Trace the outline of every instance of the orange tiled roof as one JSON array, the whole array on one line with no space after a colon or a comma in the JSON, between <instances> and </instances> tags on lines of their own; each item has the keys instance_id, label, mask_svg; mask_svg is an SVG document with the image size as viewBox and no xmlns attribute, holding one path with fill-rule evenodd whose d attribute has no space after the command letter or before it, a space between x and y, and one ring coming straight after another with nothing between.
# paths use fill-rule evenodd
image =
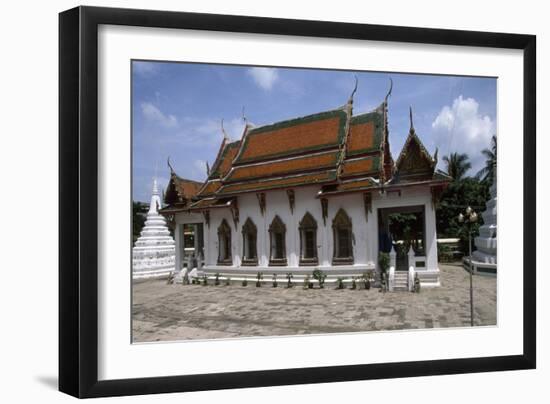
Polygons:
<instances>
[{"instance_id":1,"label":"orange tiled roof","mask_svg":"<svg viewBox=\"0 0 550 404\"><path fill-rule=\"evenodd\" d=\"M207 180L203 186L198 193L198 196L203 197L208 196L213 194L220 188L222 184L220 180Z\"/></svg>"},{"instance_id":2,"label":"orange tiled roof","mask_svg":"<svg viewBox=\"0 0 550 404\"><path fill-rule=\"evenodd\" d=\"M383 114L378 110L377 110L364 114L351 117L349 138L347 142L347 155L351 156L380 151L383 139L383 128L384 124L383 119Z\"/></svg>"},{"instance_id":3,"label":"orange tiled roof","mask_svg":"<svg viewBox=\"0 0 550 404\"><path fill-rule=\"evenodd\" d=\"M246 132L243 139L243 143L235 160L235 164L239 164L280 157L286 157L329 148L337 148L344 138L347 119L347 114L342 108L300 118L279 122L274 124L251 129Z\"/></svg>"},{"instance_id":4,"label":"orange tiled roof","mask_svg":"<svg viewBox=\"0 0 550 404\"><path fill-rule=\"evenodd\" d=\"M197 194L202 186L202 183L195 181L182 178L178 176L172 171L169 183L166 190L164 198L165 202L170 205L177 204L184 204L193 197Z\"/></svg>"},{"instance_id":5,"label":"orange tiled roof","mask_svg":"<svg viewBox=\"0 0 550 404\"><path fill-rule=\"evenodd\" d=\"M240 141L241 140L229 143L224 142L221 149L217 159L212 167L209 179L224 177L228 173L231 168L233 160L239 149L240 145Z\"/></svg>"},{"instance_id":6,"label":"orange tiled roof","mask_svg":"<svg viewBox=\"0 0 550 404\"><path fill-rule=\"evenodd\" d=\"M320 192L319 196L328 196L333 194L337 194L350 192L367 190L376 187L378 184L370 178L362 178L327 186Z\"/></svg>"},{"instance_id":7,"label":"orange tiled roof","mask_svg":"<svg viewBox=\"0 0 550 404\"><path fill-rule=\"evenodd\" d=\"M336 165L338 156L338 151L332 151L295 158L274 161L261 164L238 166L234 168L226 178L224 178L224 182L230 182L270 177L322 169L334 169Z\"/></svg>"},{"instance_id":8,"label":"orange tiled roof","mask_svg":"<svg viewBox=\"0 0 550 404\"><path fill-rule=\"evenodd\" d=\"M290 187L288 186L310 185L318 183L323 183L333 181L336 179L336 174L335 170L330 170L312 174L308 174L291 177L286 177L257 181L224 185L217 195L228 195L238 193L272 189Z\"/></svg>"},{"instance_id":9,"label":"orange tiled roof","mask_svg":"<svg viewBox=\"0 0 550 404\"><path fill-rule=\"evenodd\" d=\"M380 170L380 159L379 155L372 155L356 159L350 160L349 159L344 161L342 168L341 177L347 177L361 175L367 175L371 174L375 176Z\"/></svg>"},{"instance_id":10,"label":"orange tiled roof","mask_svg":"<svg viewBox=\"0 0 550 404\"><path fill-rule=\"evenodd\" d=\"M199 209L197 210L204 209L214 208L227 207L232 205L234 199L228 198L222 199L210 198L202 199L198 201L193 203L190 207L190 209Z\"/></svg>"},{"instance_id":11,"label":"orange tiled roof","mask_svg":"<svg viewBox=\"0 0 550 404\"><path fill-rule=\"evenodd\" d=\"M375 186L376 182L369 180L366 176L378 178L385 154L389 154L389 142L387 145L386 118L387 105L385 101L380 107L370 113L352 116L351 102L342 108L255 128L247 126L243 135L242 140L230 143L224 140L220 148L207 180L203 185L195 199L199 201L192 205L200 208L202 200L208 200L204 206L218 206L214 200L220 200L239 193L317 184L329 185L340 192ZM362 180L346 181L351 178L358 178Z\"/></svg>"}]
</instances>

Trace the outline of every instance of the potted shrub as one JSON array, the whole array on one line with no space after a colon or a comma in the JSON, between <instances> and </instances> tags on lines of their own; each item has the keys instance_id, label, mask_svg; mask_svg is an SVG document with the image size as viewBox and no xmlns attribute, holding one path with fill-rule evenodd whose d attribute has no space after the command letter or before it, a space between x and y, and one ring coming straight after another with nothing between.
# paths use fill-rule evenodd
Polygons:
<instances>
[{"instance_id":1,"label":"potted shrub","mask_svg":"<svg viewBox=\"0 0 550 404\"><path fill-rule=\"evenodd\" d=\"M292 286L292 281L293 275L292 273L288 273L286 274L287 282L287 288L291 288Z\"/></svg>"},{"instance_id":2,"label":"potted shrub","mask_svg":"<svg viewBox=\"0 0 550 404\"><path fill-rule=\"evenodd\" d=\"M220 283L219 279L220 275L221 274L217 273L215 275L215 283L214 281L215 286L218 286Z\"/></svg>"},{"instance_id":3,"label":"potted shrub","mask_svg":"<svg viewBox=\"0 0 550 404\"><path fill-rule=\"evenodd\" d=\"M418 293L420 292L421 287L419 278L417 273L415 273L414 279L414 283L413 292Z\"/></svg>"},{"instance_id":4,"label":"potted shrub","mask_svg":"<svg viewBox=\"0 0 550 404\"><path fill-rule=\"evenodd\" d=\"M248 282L246 276L242 281L242 286L245 287L246 287Z\"/></svg>"},{"instance_id":5,"label":"potted shrub","mask_svg":"<svg viewBox=\"0 0 550 404\"><path fill-rule=\"evenodd\" d=\"M338 276L336 284L337 283L336 289L344 289L343 277L339 277Z\"/></svg>"},{"instance_id":6,"label":"potted shrub","mask_svg":"<svg viewBox=\"0 0 550 404\"><path fill-rule=\"evenodd\" d=\"M225 286L230 286L231 282L231 278L230 277L226 277L225 284Z\"/></svg>"},{"instance_id":7,"label":"potted shrub","mask_svg":"<svg viewBox=\"0 0 550 404\"><path fill-rule=\"evenodd\" d=\"M306 275L305 279L304 277L303 285L303 289L305 290L309 289L310 280L310 276L308 275Z\"/></svg>"},{"instance_id":8,"label":"potted shrub","mask_svg":"<svg viewBox=\"0 0 550 404\"><path fill-rule=\"evenodd\" d=\"M384 252L380 252L378 258L378 262L381 273L386 274L388 269L389 269L390 263L390 258L389 253Z\"/></svg>"},{"instance_id":9,"label":"potted shrub","mask_svg":"<svg viewBox=\"0 0 550 404\"><path fill-rule=\"evenodd\" d=\"M202 280L202 286L207 286L208 284L208 279L206 275L203 275Z\"/></svg>"},{"instance_id":10,"label":"potted shrub","mask_svg":"<svg viewBox=\"0 0 550 404\"><path fill-rule=\"evenodd\" d=\"M277 274L273 274L272 281L272 287L276 288L278 286L277 279Z\"/></svg>"},{"instance_id":11,"label":"potted shrub","mask_svg":"<svg viewBox=\"0 0 550 404\"><path fill-rule=\"evenodd\" d=\"M318 280L319 288L324 288L324 283L327 275L323 273L320 269L315 269L312 274L314 279Z\"/></svg>"},{"instance_id":12,"label":"potted shrub","mask_svg":"<svg viewBox=\"0 0 550 404\"><path fill-rule=\"evenodd\" d=\"M374 279L374 271L372 270L368 270L368 271L364 273L363 277L365 290L369 290L371 288L371 284Z\"/></svg>"},{"instance_id":13,"label":"potted shrub","mask_svg":"<svg viewBox=\"0 0 550 404\"><path fill-rule=\"evenodd\" d=\"M354 290L357 288L356 279L355 277L352 277L351 289Z\"/></svg>"},{"instance_id":14,"label":"potted shrub","mask_svg":"<svg viewBox=\"0 0 550 404\"><path fill-rule=\"evenodd\" d=\"M261 287L261 281L263 278L263 274L260 272L258 272L256 277L257 279L256 283L256 287Z\"/></svg>"}]
</instances>

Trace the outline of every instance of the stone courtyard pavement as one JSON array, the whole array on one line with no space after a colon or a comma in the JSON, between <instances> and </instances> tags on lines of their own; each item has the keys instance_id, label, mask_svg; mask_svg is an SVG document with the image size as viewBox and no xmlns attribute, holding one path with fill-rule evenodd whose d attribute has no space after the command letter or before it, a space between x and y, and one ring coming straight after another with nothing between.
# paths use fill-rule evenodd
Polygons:
<instances>
[{"instance_id":1,"label":"stone courtyard pavement","mask_svg":"<svg viewBox=\"0 0 550 404\"><path fill-rule=\"evenodd\" d=\"M419 294L407 292L380 293L377 288L352 290L318 289L303 290L300 283L289 289L284 288L284 280L279 279L279 287L263 286L257 289L253 280L245 287L238 285L224 286L168 285L165 280L148 280L135 283L133 289L133 342L140 342L260 336L267 336L428 328L470 326L469 280L468 273L458 264L440 264L442 286L438 288L423 288ZM496 325L496 278L474 275L475 325Z\"/></svg>"}]
</instances>

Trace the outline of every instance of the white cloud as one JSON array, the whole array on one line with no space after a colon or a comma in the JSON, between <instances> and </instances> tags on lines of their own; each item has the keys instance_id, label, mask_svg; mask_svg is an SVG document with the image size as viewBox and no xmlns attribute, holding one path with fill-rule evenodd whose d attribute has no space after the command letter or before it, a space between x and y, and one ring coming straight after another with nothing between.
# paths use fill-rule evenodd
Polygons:
<instances>
[{"instance_id":1,"label":"white cloud","mask_svg":"<svg viewBox=\"0 0 550 404\"><path fill-rule=\"evenodd\" d=\"M221 128L221 121L214 119L197 120L196 118L187 117L183 119L182 127L184 127L184 131L177 136L182 140L197 145L219 146L222 143L223 135ZM234 119L224 121L224 127L225 131L231 140L236 140L241 138L244 130L244 122L239 118L232 118Z\"/></svg>"},{"instance_id":2,"label":"white cloud","mask_svg":"<svg viewBox=\"0 0 550 404\"><path fill-rule=\"evenodd\" d=\"M206 165L206 161L204 160L195 160L192 164L190 176L190 179L198 180L199 181L203 181L205 180L207 176Z\"/></svg>"},{"instance_id":3,"label":"white cloud","mask_svg":"<svg viewBox=\"0 0 550 404\"><path fill-rule=\"evenodd\" d=\"M151 103L147 102L143 102L141 105L142 112L145 118L150 121L156 122L163 126L167 128L173 128L178 126L178 122L177 118L173 115L169 114L165 114L157 107Z\"/></svg>"},{"instance_id":4,"label":"white cloud","mask_svg":"<svg viewBox=\"0 0 550 404\"><path fill-rule=\"evenodd\" d=\"M135 73L143 77L150 77L155 75L158 71L158 64L154 62L135 61L132 66Z\"/></svg>"},{"instance_id":5,"label":"white cloud","mask_svg":"<svg viewBox=\"0 0 550 404\"><path fill-rule=\"evenodd\" d=\"M483 166L484 158L480 152L485 148L490 147L491 139L492 135L495 134L495 124L489 116L480 114L479 109L479 104L474 98L465 98L461 95L453 101L452 106L444 106L438 115L432 123L432 127L435 143L439 145L443 153L450 153L454 152L467 153L472 164L472 171L475 173Z\"/></svg>"},{"instance_id":6,"label":"white cloud","mask_svg":"<svg viewBox=\"0 0 550 404\"><path fill-rule=\"evenodd\" d=\"M246 72L250 75L258 86L265 90L271 90L274 84L278 79L278 73L276 69L272 68L256 67L251 68Z\"/></svg>"}]
</instances>

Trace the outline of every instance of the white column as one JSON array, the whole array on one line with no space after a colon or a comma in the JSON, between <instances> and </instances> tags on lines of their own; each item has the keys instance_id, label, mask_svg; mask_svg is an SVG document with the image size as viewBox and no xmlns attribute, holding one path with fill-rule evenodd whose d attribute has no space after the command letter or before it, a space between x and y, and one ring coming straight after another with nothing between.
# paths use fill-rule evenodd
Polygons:
<instances>
[{"instance_id":1,"label":"white column","mask_svg":"<svg viewBox=\"0 0 550 404\"><path fill-rule=\"evenodd\" d=\"M174 231L175 235L175 242L176 246L175 251L175 271L178 272L182 269L182 258L183 244L183 225L176 223Z\"/></svg>"},{"instance_id":2,"label":"white column","mask_svg":"<svg viewBox=\"0 0 550 404\"><path fill-rule=\"evenodd\" d=\"M437 251L437 244L436 223L435 210L431 204L425 204L425 236L426 244L425 248L426 260L426 269L431 270L438 270Z\"/></svg>"}]
</instances>

